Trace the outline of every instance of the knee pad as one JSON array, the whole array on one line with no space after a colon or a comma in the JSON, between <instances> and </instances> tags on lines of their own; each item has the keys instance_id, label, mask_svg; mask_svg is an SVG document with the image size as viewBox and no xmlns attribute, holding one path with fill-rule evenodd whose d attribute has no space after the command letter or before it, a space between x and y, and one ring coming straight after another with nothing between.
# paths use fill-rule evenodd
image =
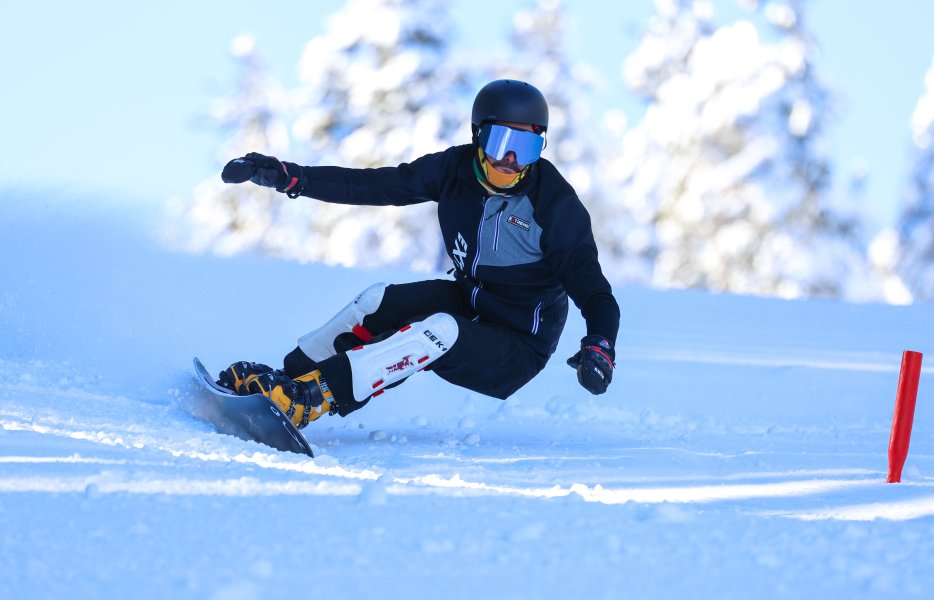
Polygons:
<instances>
[{"instance_id":1,"label":"knee pad","mask_svg":"<svg viewBox=\"0 0 934 600\"><path fill-rule=\"evenodd\" d=\"M321 327L301 337L298 342L299 348L310 358L315 361L321 361L336 354L335 339L343 333L353 333L365 341L369 340L370 334L361 326L364 317L375 312L380 307L387 284L383 283L378 283L369 287L358 296Z\"/></svg>"},{"instance_id":2,"label":"knee pad","mask_svg":"<svg viewBox=\"0 0 934 600\"><path fill-rule=\"evenodd\" d=\"M383 392L387 387L400 382L414 373L423 369L441 357L456 343L459 331L457 322L450 314L437 313L421 321L404 327L385 340L356 348L346 353L350 363L354 398L358 403Z\"/></svg>"}]
</instances>

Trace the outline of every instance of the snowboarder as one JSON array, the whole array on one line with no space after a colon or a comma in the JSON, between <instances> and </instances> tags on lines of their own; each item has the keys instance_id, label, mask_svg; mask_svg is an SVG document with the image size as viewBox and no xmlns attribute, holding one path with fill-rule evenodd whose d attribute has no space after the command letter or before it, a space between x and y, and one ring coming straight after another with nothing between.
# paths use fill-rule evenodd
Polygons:
<instances>
[{"instance_id":1,"label":"snowboarder","mask_svg":"<svg viewBox=\"0 0 934 600\"><path fill-rule=\"evenodd\" d=\"M595 395L605 393L613 374L620 309L602 272L588 214L574 190L548 160L540 158L548 125L548 106L542 93L530 84L514 80L496 80L481 88L472 108L472 142L392 167L365 169L302 166L253 152L231 161L223 168L222 179L228 183L254 182L294 197L305 196L322 201L356 205L405 205L431 201L438 203L438 216L445 247L454 264L452 281L441 279L394 285L379 283L369 287L324 325L302 337L278 370L253 362L237 362L221 373L219 383L239 394L261 393L273 400L299 428L327 413L345 416L421 369L430 370L452 384L504 400L539 373L554 352L566 321L569 295L586 319L586 333L576 354L568 360L583 387Z\"/></svg>"}]
</instances>

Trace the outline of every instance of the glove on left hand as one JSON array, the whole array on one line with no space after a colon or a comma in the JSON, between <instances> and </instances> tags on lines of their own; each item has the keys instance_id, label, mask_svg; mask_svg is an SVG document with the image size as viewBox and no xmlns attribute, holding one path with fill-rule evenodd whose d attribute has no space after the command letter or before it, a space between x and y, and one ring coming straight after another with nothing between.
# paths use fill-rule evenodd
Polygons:
<instances>
[{"instance_id":1,"label":"glove on left hand","mask_svg":"<svg viewBox=\"0 0 934 600\"><path fill-rule=\"evenodd\" d=\"M611 343L603 337L596 335L587 335L581 341L581 350L567 360L567 364L577 370L578 380L583 387L595 395L603 394L611 382L614 368L615 352Z\"/></svg>"}]
</instances>

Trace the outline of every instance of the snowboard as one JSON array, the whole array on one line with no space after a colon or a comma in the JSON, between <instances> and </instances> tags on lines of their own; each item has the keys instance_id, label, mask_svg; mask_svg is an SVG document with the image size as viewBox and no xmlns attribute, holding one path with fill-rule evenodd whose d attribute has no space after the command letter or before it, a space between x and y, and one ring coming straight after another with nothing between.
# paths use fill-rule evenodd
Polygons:
<instances>
[{"instance_id":1,"label":"snowboard","mask_svg":"<svg viewBox=\"0 0 934 600\"><path fill-rule=\"evenodd\" d=\"M204 391L195 399L190 408L191 415L210 424L220 433L231 435L247 441L254 441L274 448L278 450L298 453L313 457L313 453L307 441L281 410L263 394L241 396L216 383L199 359L195 357L193 361L196 377Z\"/></svg>"}]
</instances>

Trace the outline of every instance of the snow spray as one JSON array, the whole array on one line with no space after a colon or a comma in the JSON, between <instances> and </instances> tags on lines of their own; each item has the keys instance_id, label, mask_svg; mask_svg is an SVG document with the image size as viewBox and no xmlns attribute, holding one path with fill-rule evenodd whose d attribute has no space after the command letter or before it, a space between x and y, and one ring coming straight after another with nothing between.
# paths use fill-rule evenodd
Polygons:
<instances>
[{"instance_id":1,"label":"snow spray","mask_svg":"<svg viewBox=\"0 0 934 600\"><path fill-rule=\"evenodd\" d=\"M897 391L888 453L889 467L887 483L897 483L901 481L901 475L908 451L914 415L923 354L913 351L904 351L902 359Z\"/></svg>"}]
</instances>

